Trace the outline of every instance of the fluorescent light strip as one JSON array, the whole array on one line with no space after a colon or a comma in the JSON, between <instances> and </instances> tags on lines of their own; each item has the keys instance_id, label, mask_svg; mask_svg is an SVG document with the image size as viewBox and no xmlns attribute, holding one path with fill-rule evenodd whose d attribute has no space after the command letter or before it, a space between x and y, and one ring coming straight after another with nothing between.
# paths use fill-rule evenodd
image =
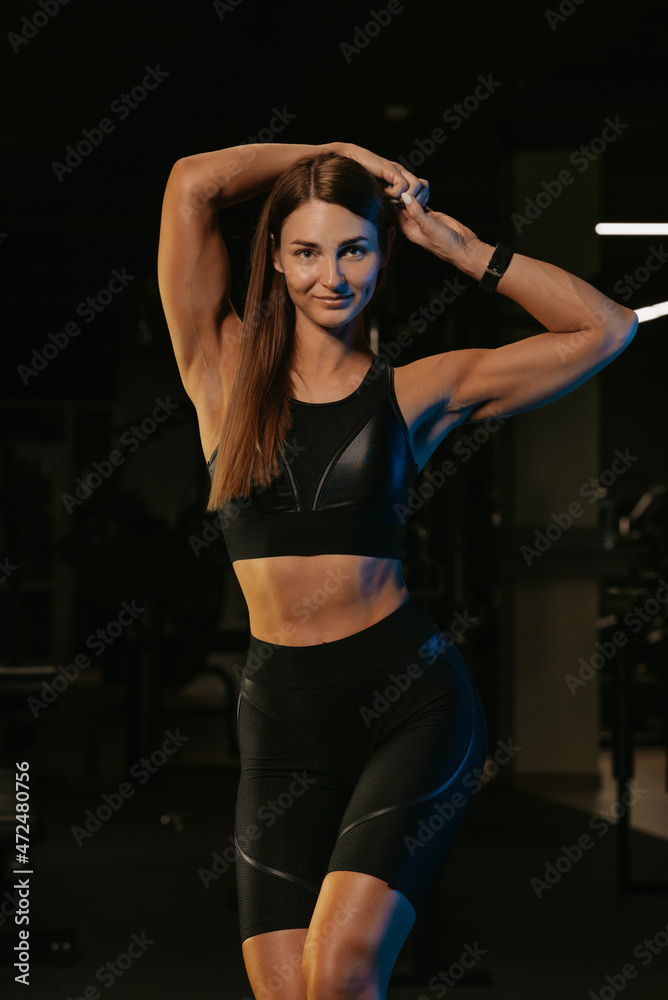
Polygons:
<instances>
[{"instance_id":1,"label":"fluorescent light strip","mask_svg":"<svg viewBox=\"0 0 668 1000\"><path fill-rule=\"evenodd\" d=\"M668 301L634 310L638 317L639 323L645 322L668 314Z\"/></svg>"},{"instance_id":2,"label":"fluorescent light strip","mask_svg":"<svg viewBox=\"0 0 668 1000\"><path fill-rule=\"evenodd\" d=\"M595 225L595 232L599 235L668 235L668 223L600 223Z\"/></svg>"}]
</instances>

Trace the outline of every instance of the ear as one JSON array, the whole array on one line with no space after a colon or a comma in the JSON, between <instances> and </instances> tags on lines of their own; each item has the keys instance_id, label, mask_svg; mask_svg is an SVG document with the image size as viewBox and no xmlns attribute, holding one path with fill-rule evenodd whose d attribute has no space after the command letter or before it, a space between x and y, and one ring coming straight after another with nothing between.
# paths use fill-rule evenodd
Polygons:
<instances>
[{"instance_id":1,"label":"ear","mask_svg":"<svg viewBox=\"0 0 668 1000\"><path fill-rule=\"evenodd\" d=\"M269 233L270 240L270 244L272 260L274 268L279 272L283 273L283 269L280 263L280 258L279 251L276 246L273 234Z\"/></svg>"}]
</instances>

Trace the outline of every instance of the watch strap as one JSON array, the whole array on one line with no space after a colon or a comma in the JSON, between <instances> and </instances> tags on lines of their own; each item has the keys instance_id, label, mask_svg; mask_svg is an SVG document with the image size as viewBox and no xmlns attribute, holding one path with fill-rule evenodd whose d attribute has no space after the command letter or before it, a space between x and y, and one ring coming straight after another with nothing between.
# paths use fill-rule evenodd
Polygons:
<instances>
[{"instance_id":1,"label":"watch strap","mask_svg":"<svg viewBox=\"0 0 668 1000\"><path fill-rule=\"evenodd\" d=\"M503 244L497 243L494 251L487 266L486 270L479 282L479 288L483 291L490 293L495 291L499 281L505 272L514 254L513 250Z\"/></svg>"}]
</instances>

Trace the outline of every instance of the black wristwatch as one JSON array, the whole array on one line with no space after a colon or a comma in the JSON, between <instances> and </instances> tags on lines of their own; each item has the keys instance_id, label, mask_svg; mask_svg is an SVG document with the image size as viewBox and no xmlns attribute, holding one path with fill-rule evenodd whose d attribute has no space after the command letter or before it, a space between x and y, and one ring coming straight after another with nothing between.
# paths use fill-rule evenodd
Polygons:
<instances>
[{"instance_id":1,"label":"black wristwatch","mask_svg":"<svg viewBox=\"0 0 668 1000\"><path fill-rule=\"evenodd\" d=\"M479 283L479 288L484 291L489 293L494 292L500 279L505 272L514 254L513 250L506 246L498 243L487 266L486 270Z\"/></svg>"}]
</instances>

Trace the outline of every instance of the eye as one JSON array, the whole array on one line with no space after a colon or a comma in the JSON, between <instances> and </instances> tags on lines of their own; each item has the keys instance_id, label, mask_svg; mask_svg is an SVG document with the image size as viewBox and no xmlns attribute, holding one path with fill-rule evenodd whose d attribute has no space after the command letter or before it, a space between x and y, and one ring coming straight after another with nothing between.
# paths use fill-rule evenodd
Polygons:
<instances>
[{"instance_id":1,"label":"eye","mask_svg":"<svg viewBox=\"0 0 668 1000\"><path fill-rule=\"evenodd\" d=\"M360 246L351 246L346 248L347 253L351 252L355 252L354 255L355 256L363 255L365 252L365 248Z\"/></svg>"},{"instance_id":2,"label":"eye","mask_svg":"<svg viewBox=\"0 0 668 1000\"><path fill-rule=\"evenodd\" d=\"M307 253L305 254L312 254L312 250L308 249L304 249L297 251L297 253L298 258L301 254ZM301 258L304 259L310 259L308 258Z\"/></svg>"}]
</instances>

